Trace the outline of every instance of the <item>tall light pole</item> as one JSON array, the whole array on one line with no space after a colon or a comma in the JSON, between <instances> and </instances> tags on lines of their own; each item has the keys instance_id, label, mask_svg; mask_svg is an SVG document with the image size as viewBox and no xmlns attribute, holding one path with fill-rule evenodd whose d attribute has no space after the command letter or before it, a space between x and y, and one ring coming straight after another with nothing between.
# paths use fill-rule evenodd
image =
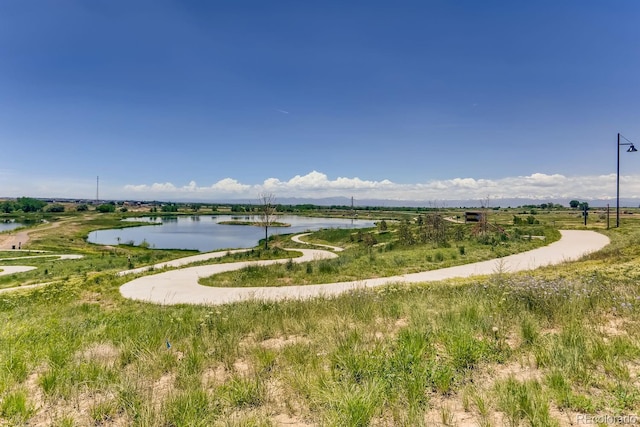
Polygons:
<instances>
[{"instance_id":1,"label":"tall light pole","mask_svg":"<svg viewBox=\"0 0 640 427\"><path fill-rule=\"evenodd\" d=\"M634 144L622 136L628 142L624 143L620 143L621 136L619 132L617 135L617 184L616 207L616 227L619 227L620 223L620 189L619 191L620 183L620 146L629 146L629 148L625 151L630 152L635 152L639 151L635 148Z\"/></svg>"}]
</instances>

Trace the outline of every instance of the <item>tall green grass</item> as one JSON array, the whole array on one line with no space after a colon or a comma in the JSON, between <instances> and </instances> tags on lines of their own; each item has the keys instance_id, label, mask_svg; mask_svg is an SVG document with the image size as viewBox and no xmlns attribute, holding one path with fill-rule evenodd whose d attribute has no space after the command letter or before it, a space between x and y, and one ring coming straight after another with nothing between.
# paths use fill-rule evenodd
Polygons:
<instances>
[{"instance_id":1,"label":"tall green grass","mask_svg":"<svg viewBox=\"0 0 640 427\"><path fill-rule=\"evenodd\" d=\"M117 288L128 279L115 276L111 269L76 275L30 292L0 294L0 424L23 425L51 410L53 425L86 425L115 422L137 426L172 425L277 425L277 415L316 425L427 425L427 415L435 411L446 423L455 423L456 415L445 402L459 401L480 425L524 424L556 425L555 410L593 414L631 414L639 405L636 364L640 356L640 296L633 273L640 250L634 243L640 234L620 237L626 244L618 244L619 235L612 233L614 247L581 262L515 275L500 272L490 277L409 286L397 285L307 301L247 302L222 306L159 306L122 299ZM535 375L523 370L523 378L503 374L506 367L526 365Z\"/></svg>"}]
</instances>

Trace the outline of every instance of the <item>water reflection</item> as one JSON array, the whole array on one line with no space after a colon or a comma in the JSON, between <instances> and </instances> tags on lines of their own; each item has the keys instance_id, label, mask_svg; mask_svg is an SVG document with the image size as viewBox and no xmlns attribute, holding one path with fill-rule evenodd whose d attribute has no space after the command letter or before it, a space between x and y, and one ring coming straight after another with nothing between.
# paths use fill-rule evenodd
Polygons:
<instances>
[{"instance_id":1,"label":"water reflection","mask_svg":"<svg viewBox=\"0 0 640 427\"><path fill-rule=\"evenodd\" d=\"M25 224L17 222L13 219L3 219L1 220L0 221L0 231L6 231L15 229L25 225Z\"/></svg>"},{"instance_id":2,"label":"water reflection","mask_svg":"<svg viewBox=\"0 0 640 427\"><path fill-rule=\"evenodd\" d=\"M155 226L143 226L112 230L100 230L90 233L88 241L96 244L114 245L120 242L132 242L137 245L144 241L148 243L150 247L159 248L194 249L202 251L209 251L219 249L247 247L254 247L264 235L264 228L253 226L225 225L218 222L231 221L243 221L256 222L260 220L260 216L241 215L214 216L156 217L132 218L125 220L151 223ZM328 218L302 217L290 215L284 215L277 218L278 222L290 224L290 227L273 227L269 229L269 235L297 233L307 231L313 231L325 228L363 228L375 226L374 221L345 218Z\"/></svg>"}]
</instances>

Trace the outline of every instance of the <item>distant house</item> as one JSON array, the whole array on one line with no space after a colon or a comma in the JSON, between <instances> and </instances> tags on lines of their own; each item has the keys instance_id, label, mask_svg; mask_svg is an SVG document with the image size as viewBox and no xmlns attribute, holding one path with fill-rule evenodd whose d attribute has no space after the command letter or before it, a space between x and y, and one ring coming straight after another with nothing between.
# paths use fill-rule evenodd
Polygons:
<instances>
[{"instance_id":1,"label":"distant house","mask_svg":"<svg viewBox=\"0 0 640 427\"><path fill-rule=\"evenodd\" d=\"M465 223L470 222L480 222L482 221L483 213L481 212L466 212L464 213L465 217Z\"/></svg>"}]
</instances>

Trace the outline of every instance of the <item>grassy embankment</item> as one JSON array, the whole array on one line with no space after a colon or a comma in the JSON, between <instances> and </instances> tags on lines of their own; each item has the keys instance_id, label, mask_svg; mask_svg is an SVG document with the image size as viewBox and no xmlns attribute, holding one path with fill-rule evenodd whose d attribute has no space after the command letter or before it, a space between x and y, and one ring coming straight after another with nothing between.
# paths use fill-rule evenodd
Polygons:
<instances>
[{"instance_id":1,"label":"grassy embankment","mask_svg":"<svg viewBox=\"0 0 640 427\"><path fill-rule=\"evenodd\" d=\"M100 251L75 243L88 255L81 265L69 260L53 264L58 269L68 262L80 270L50 286L27 292L0 295L0 320L5 326L0 332L0 418L10 425L202 425L278 425L292 422L326 425L454 425L465 420L481 425L551 425L575 423L578 415L627 415L640 407L638 374L640 367L638 267L640 227L627 221L622 229L609 232L613 242L607 249L578 262L515 276L498 271L491 277L361 291L329 299L272 303L251 302L211 308L195 306L163 307L121 299L117 288L128 279L115 277L113 272L126 266L126 256L116 253L110 266ZM74 243L84 225L78 225L77 231L34 239L33 243L58 250ZM335 241L321 235L323 242Z\"/></svg>"},{"instance_id":2,"label":"grassy embankment","mask_svg":"<svg viewBox=\"0 0 640 427\"><path fill-rule=\"evenodd\" d=\"M90 231L99 229L131 227L141 225L133 222L121 222L121 215L93 214L68 214L48 217L49 223L39 225L30 230L30 241L22 248L48 251L52 254L76 253L84 255L83 259L59 261L56 257L45 258L21 259L10 261L3 261L2 265L31 265L39 267L30 272L0 277L0 289L23 285L55 281L64 281L75 278L86 279L94 275L123 270L133 266L141 266L196 253L195 251L168 250L155 250L123 245L115 247L106 247L87 243L85 239ZM38 254L14 251L2 251L0 258L19 257L44 254Z\"/></svg>"}]
</instances>

